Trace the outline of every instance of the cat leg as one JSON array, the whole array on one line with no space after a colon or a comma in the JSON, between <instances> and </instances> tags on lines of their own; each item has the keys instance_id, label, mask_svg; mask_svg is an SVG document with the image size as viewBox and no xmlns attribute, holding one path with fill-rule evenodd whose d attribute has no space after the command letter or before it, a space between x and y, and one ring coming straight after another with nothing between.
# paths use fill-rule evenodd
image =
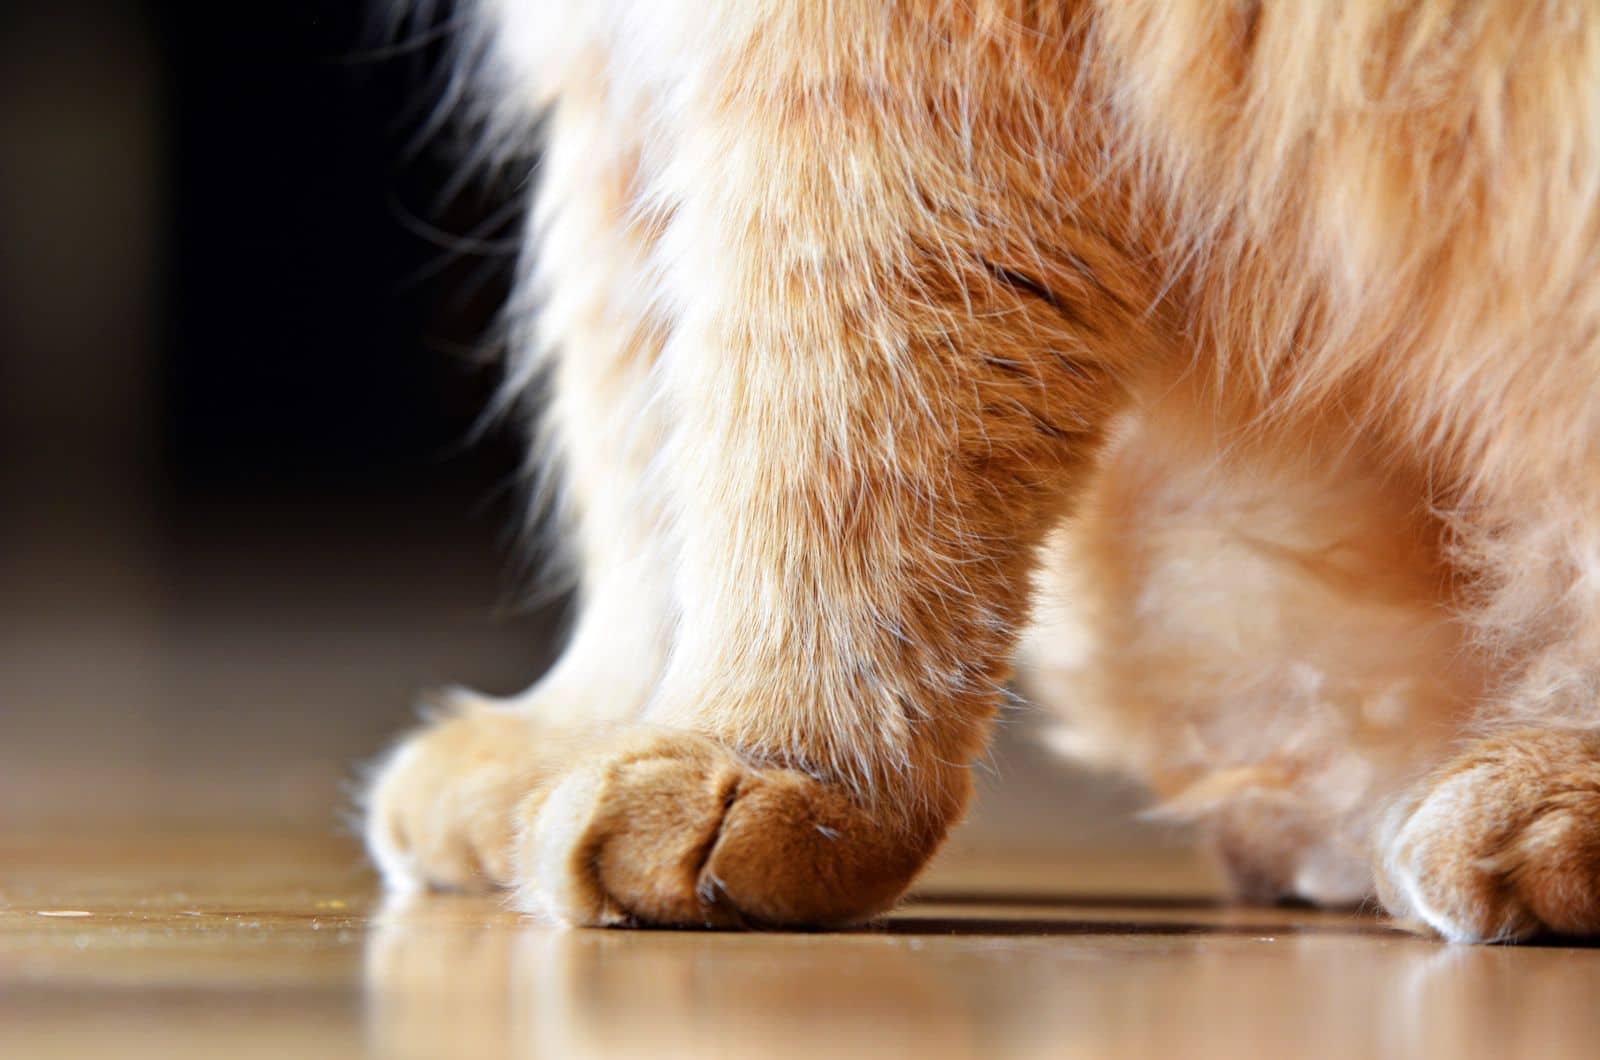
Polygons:
<instances>
[{"instance_id":1,"label":"cat leg","mask_svg":"<svg viewBox=\"0 0 1600 1060\"><path fill-rule=\"evenodd\" d=\"M1118 377L1139 352L1138 297L1114 297L1113 254L1086 235L1053 281L1048 256L999 259L1002 203L936 201L962 189L948 161L985 165L983 137L1018 137L1017 102L923 83L918 78L967 76L984 51L951 60L947 28L896 19L832 20L827 5L777 4L754 26L733 11L706 16L730 51L669 97L683 128L662 196L672 201L665 285L680 313L661 356L663 385L675 418L669 445L671 519L678 532L676 639L661 686L637 724L524 803L514 864L518 906L577 924L764 925L844 923L880 912L899 896L963 810L1027 604L1029 576L1041 535L1061 514L1121 393ZM975 188L1004 189L1007 173L968 173ZM879 91L879 60L899 71L891 99Z\"/></svg>"},{"instance_id":2,"label":"cat leg","mask_svg":"<svg viewBox=\"0 0 1600 1060\"><path fill-rule=\"evenodd\" d=\"M651 398L662 329L647 308L649 238L631 201L639 183L638 131L595 81L572 85L548 120L548 143L540 165L541 188L530 231L537 271L522 284L521 296L538 296L538 333L513 340L512 383L526 386L537 373L549 381L549 395L532 448L535 459L554 463L557 504L580 580L578 619L563 654L531 689L506 701L455 692L434 723L406 739L378 770L368 798L367 846L389 885L476 888L509 883L514 805L591 742L599 729L635 716L659 679L668 643L670 548L649 471L664 436Z\"/></svg>"}]
</instances>

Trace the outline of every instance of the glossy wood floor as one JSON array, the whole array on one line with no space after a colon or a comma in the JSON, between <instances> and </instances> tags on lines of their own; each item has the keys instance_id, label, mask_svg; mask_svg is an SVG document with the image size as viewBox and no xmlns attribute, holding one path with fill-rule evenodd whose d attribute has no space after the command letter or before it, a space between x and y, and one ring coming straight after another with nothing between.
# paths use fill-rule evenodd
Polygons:
<instances>
[{"instance_id":1,"label":"glossy wood floor","mask_svg":"<svg viewBox=\"0 0 1600 1060\"><path fill-rule=\"evenodd\" d=\"M11 842L0 848L0 1052L5 1057L445 1057L1066 1056L1591 1057L1600 1052L1600 950L1561 947L1457 948L1407 936L1363 915L1225 907L1181 893L1197 881L1193 865L1174 855L1074 864L949 864L924 885L924 896L878 924L846 933L754 935L649 931L569 931L506 913L494 898L437 896L382 902L356 848L346 841L264 836Z\"/></svg>"},{"instance_id":2,"label":"glossy wood floor","mask_svg":"<svg viewBox=\"0 0 1600 1060\"><path fill-rule=\"evenodd\" d=\"M337 826L351 765L412 721L410 692L455 677L505 692L529 675L527 630L481 621L484 586L427 554L378 556L364 530L341 552L321 528L305 540L331 553L315 562L293 548L189 575L203 559L186 552L178 576L87 548L68 563L34 561L12 547L0 642L0 1057L254 1058L391 1057L1354 1057L1600 1057L1600 948L1453 948L1403 934L1366 915L1220 906L1211 874L1179 837L1136 824L1126 794L1056 768L1029 738L1025 713L1004 725L976 814L920 886L921 897L881 923L847 933L759 935L563 930L510 915L492 898L435 897L385 904L359 850Z\"/></svg>"}]
</instances>

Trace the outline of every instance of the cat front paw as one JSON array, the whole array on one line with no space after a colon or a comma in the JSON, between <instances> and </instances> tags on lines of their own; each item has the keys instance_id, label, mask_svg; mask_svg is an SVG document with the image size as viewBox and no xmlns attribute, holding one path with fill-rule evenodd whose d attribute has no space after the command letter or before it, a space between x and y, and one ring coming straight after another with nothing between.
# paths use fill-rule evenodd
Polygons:
<instances>
[{"instance_id":1,"label":"cat front paw","mask_svg":"<svg viewBox=\"0 0 1600 1060\"><path fill-rule=\"evenodd\" d=\"M686 732L640 729L628 734L605 753L571 771L549 790L529 796L518 813L527 822L515 855L519 907L579 925L641 924L724 927L840 924L865 919L891 906L941 837L934 830L881 821L845 790L791 769L756 766L714 740Z\"/></svg>"},{"instance_id":2,"label":"cat front paw","mask_svg":"<svg viewBox=\"0 0 1600 1060\"><path fill-rule=\"evenodd\" d=\"M1600 732L1529 730L1485 739L1426 781L1413 798L1393 810L1382 835L1377 873L1379 893L1388 909L1402 919L1419 922L1452 942L1512 942L1541 934L1584 936L1600 935Z\"/></svg>"},{"instance_id":3,"label":"cat front paw","mask_svg":"<svg viewBox=\"0 0 1600 1060\"><path fill-rule=\"evenodd\" d=\"M474 891L509 885L513 881L514 809L529 793L548 783L568 757L562 735L518 712L477 705L468 698L449 704L450 714L405 739L379 767L367 796L365 839L370 855L391 891L427 888Z\"/></svg>"}]
</instances>

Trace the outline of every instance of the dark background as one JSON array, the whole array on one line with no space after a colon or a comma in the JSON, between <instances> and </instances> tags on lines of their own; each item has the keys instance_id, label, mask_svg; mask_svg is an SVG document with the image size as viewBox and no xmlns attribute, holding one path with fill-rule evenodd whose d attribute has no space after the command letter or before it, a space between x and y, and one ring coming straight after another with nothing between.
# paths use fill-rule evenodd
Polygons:
<instances>
[{"instance_id":1,"label":"dark background","mask_svg":"<svg viewBox=\"0 0 1600 1060\"><path fill-rule=\"evenodd\" d=\"M498 498L516 464L510 431L490 432L487 444L463 445L492 383L490 322L504 292L520 209L516 172L462 178L462 144L435 104L445 54L436 25L422 24L386 36L369 4L278 2L249 17L230 4L13 0L0 15L0 149L0 251L5 405L1 426L8 480L35 489L64 484L50 462L77 461L76 471L103 473L108 460L147 479L164 528L179 528L190 512L230 505L345 504L370 496Z\"/></svg>"},{"instance_id":2,"label":"dark background","mask_svg":"<svg viewBox=\"0 0 1600 1060\"><path fill-rule=\"evenodd\" d=\"M570 606L545 594L527 543L517 541L520 447L512 425L478 426L494 384L494 316L505 295L529 172L462 173L470 138L440 110L450 6L437 4L430 20L385 36L382 11L362 2L203 3L11 0L0 6L0 836L334 828L353 805L362 763L412 724L430 689L456 682L503 695L525 687L549 661ZM1002 845L1126 835L1125 802L1070 780L1026 737L1025 712L1012 712L984 772L983 827L963 834Z\"/></svg>"},{"instance_id":3,"label":"dark background","mask_svg":"<svg viewBox=\"0 0 1600 1060\"><path fill-rule=\"evenodd\" d=\"M462 174L465 147L437 98L443 94L449 12L389 34L361 3L271 4L260 21L243 21L231 5L154 5L147 14L158 65L159 108L166 135L171 245L164 256L165 442L168 469L185 500L228 492L247 482L250 493L437 488L493 473L481 451L458 447L484 400L491 374L471 367L486 346L485 324L502 300L520 202L512 193L517 174Z\"/></svg>"},{"instance_id":4,"label":"dark background","mask_svg":"<svg viewBox=\"0 0 1600 1060\"><path fill-rule=\"evenodd\" d=\"M443 473L437 469L471 424L492 376L472 363L485 345L487 323L502 298L517 215L516 173L462 180L457 128L437 108L450 12L388 34L375 4L310 2L266 4L251 18L234 5L22 0L3 13L6 175L6 255L8 364L27 373L34 401L8 412L8 426L39 433L46 418L82 431L114 420L153 455L173 500L181 505L230 496L407 490L488 475L506 451L472 450ZM129 423L140 400L158 414Z\"/></svg>"}]
</instances>

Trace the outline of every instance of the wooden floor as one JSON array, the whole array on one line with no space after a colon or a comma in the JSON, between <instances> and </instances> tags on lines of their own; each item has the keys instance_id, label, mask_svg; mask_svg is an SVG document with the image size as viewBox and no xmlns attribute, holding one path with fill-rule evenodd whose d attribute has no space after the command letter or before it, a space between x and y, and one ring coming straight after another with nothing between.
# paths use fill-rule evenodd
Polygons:
<instances>
[{"instance_id":1,"label":"wooden floor","mask_svg":"<svg viewBox=\"0 0 1600 1060\"><path fill-rule=\"evenodd\" d=\"M494 899L435 897L385 904L360 851L337 825L354 764L411 722L413 690L454 678L506 692L531 676L528 629L483 618L491 576L451 570L435 550L381 554L366 531L340 546L320 526L297 546L240 547L214 564L187 548L175 570L95 546L52 561L66 537L52 534L0 555L6 586L0 641L0 1057L236 1058L409 1057L1274 1057L1600 1057L1600 948L1453 948L1397 932L1371 916L1217 905L1214 879L1181 838L1136 823L1127 794L1057 767L1031 738L1025 710L1008 715L974 815L901 911L866 929L837 934L735 934L563 930L510 915Z\"/></svg>"},{"instance_id":2,"label":"wooden floor","mask_svg":"<svg viewBox=\"0 0 1600 1060\"><path fill-rule=\"evenodd\" d=\"M434 896L392 903L379 899L357 848L343 840L263 836L14 841L0 848L0 1039L3 1057L648 1057L863 1056L1594 1057L1600 1049L1600 950L1555 947L1459 948L1410 937L1364 915L1225 907L1159 885L1194 881L1182 858L1069 865L950 864L924 885L925 895L875 926L838 934L767 934L564 930L511 915L493 898ZM1096 896L1083 885L1114 886L1120 874L1126 885ZM1065 887L1037 889L1052 868Z\"/></svg>"}]
</instances>

